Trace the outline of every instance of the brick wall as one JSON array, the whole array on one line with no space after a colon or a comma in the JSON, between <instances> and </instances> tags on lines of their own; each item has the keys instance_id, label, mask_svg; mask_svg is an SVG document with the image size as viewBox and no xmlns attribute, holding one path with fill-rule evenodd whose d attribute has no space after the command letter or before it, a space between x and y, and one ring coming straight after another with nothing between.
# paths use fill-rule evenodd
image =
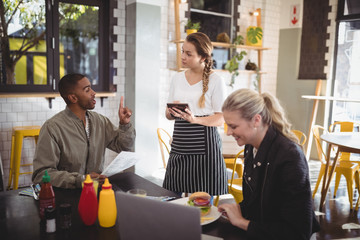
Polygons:
<instances>
[{"instance_id":1,"label":"brick wall","mask_svg":"<svg viewBox=\"0 0 360 240\"><path fill-rule=\"evenodd\" d=\"M1 158L4 170L4 181L7 186L9 172L11 143L12 127L16 126L41 125L52 116L65 108L65 102L59 97L52 100L52 109L49 108L48 101L44 98L0 98L0 150ZM125 63L125 0L118 0L118 7L114 11L114 15L117 19L117 25L114 29L114 33L117 37L117 41L113 47L115 52L117 52L117 58L113 63L117 74L114 78L114 84L117 84L117 92L116 97L112 97L104 99L102 108L100 104L100 98L96 98L97 103L94 111L107 116L116 126L118 123L118 109L120 100L120 96L124 95ZM23 143L22 158L22 164L27 163L32 163L35 150L35 144L33 138L26 138ZM19 187L28 186L31 182L31 175L21 175L19 178ZM117 154L109 150L106 153L106 163L110 162ZM32 166L21 168L19 172L32 171Z\"/></svg>"},{"instance_id":2,"label":"brick wall","mask_svg":"<svg viewBox=\"0 0 360 240\"><path fill-rule=\"evenodd\" d=\"M41 125L48 119L66 107L61 97L53 100L53 107L49 110L48 101L44 98L0 98L0 152L5 174L5 184L8 180L8 176L10 159L11 139L11 130L14 126L37 125ZM240 34L244 34L246 30L247 26L257 24L249 14L249 12L257 8L262 8L262 23L264 34L263 45L272 49L263 52L263 71L268 73L263 75L263 91L269 91L275 94L276 88L276 80L280 7L280 0L260 0L256 1L246 0L241 0L241 5L237 7L240 14L238 21L240 28ZM175 44L169 42L175 38L174 13L174 4L172 0L166 1L161 1L161 67L159 79L160 88L159 107L164 111L160 111L159 120L159 126L154 126L154 131L156 127L163 127L171 132L173 122L166 120L164 113L167 100L170 81L175 72L168 69L175 66L175 57L176 55ZM104 106L100 107L100 99L97 97L97 105L94 110L108 117L114 124L118 124L118 119L117 112L119 104L120 96L124 95L125 65L125 8L126 0L117 0L118 6L114 11L114 15L117 19L118 25L113 29L118 41L113 46L118 58L113 62L117 74L114 78L114 84L117 84L117 96L109 98L104 100ZM22 162L32 162L33 157L35 150L35 145L33 140L31 138L24 140ZM245 74L238 77L234 88L228 87L229 93L236 89L243 87L253 87L251 82L254 78L254 75ZM186 23L185 12L187 9L187 4L180 4L180 12L181 30ZM31 182L31 175L21 175L19 181L19 186L28 186ZM116 153L107 150L106 157L107 163L115 157ZM225 72L220 73L228 85L230 79L230 74ZM252 50L249 54L251 61L257 61L257 53ZM160 153L157 158L153 160L155 164L161 166ZM186 36L185 32L182 32L182 40Z\"/></svg>"},{"instance_id":3,"label":"brick wall","mask_svg":"<svg viewBox=\"0 0 360 240\"><path fill-rule=\"evenodd\" d=\"M258 8L262 9L263 44L264 47L270 48L270 50L263 51L262 70L266 72L262 77L262 91L268 91L276 95L277 62L278 62L279 35L280 17L280 0L259 0L255 1L249 0L241 0L237 9L240 14L237 24L239 25L239 30L238 34L245 36L246 28L251 25L256 25L256 21L255 17L250 16L249 12L253 11ZM165 27L169 30L162 36L162 40L163 49L167 50L167 68L162 70L163 73L160 80L161 88L159 103L161 108L165 110L168 94L168 90L170 85L170 81L175 72L168 70L170 68L175 68L176 64L175 60L176 56L176 45L168 41L174 40L175 36L174 1L168 1L168 9L162 11L163 17L167 19L167 24ZM242 74L237 77L233 88L229 87L227 89L228 93L240 88L253 88L253 82L255 79L255 74ZM181 38L183 39L187 36L184 30L184 26L187 21L185 14L188 8L188 4L184 3L180 5L180 22ZM243 69L249 58L253 62L257 62L257 51L247 51L248 54L240 64ZM167 121L163 113L160 117L160 125L172 130L172 122ZM227 85L230 83L231 74L224 72L218 72L223 78Z\"/></svg>"}]
</instances>

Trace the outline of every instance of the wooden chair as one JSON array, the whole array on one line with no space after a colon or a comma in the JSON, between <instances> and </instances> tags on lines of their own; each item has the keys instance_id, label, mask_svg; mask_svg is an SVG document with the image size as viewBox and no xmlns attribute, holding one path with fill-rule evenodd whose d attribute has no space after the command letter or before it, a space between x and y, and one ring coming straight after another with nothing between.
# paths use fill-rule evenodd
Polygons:
<instances>
[{"instance_id":1,"label":"wooden chair","mask_svg":"<svg viewBox=\"0 0 360 240\"><path fill-rule=\"evenodd\" d=\"M336 166L335 170L336 176L340 180L341 174L346 178L347 184L348 195L350 204L350 209L353 209L353 185L355 179L356 187L360 193L359 170L359 165L355 163L351 163L350 161L339 161ZM315 141L318 157L321 162L321 166L315 188L314 188L312 197L314 198L319 186L322 179L325 173L326 163L326 155L322 148L322 141L320 138L321 133L325 133L327 131L323 127L318 125L314 125L312 129L313 134ZM339 186L335 184L334 193L334 198L338 187Z\"/></svg>"},{"instance_id":2,"label":"wooden chair","mask_svg":"<svg viewBox=\"0 0 360 240\"><path fill-rule=\"evenodd\" d=\"M234 178L236 169L238 168L236 167L240 165L242 166L241 168L243 171L243 162L237 163L238 159L239 158L242 153L243 155L244 150L241 150L235 157L233 161L233 167L232 176L230 180L229 179L228 189L229 193L233 195L234 198L237 203L241 202L243 200L242 185L242 171L238 178Z\"/></svg>"},{"instance_id":3,"label":"wooden chair","mask_svg":"<svg viewBox=\"0 0 360 240\"><path fill-rule=\"evenodd\" d=\"M168 158L169 153L170 153L172 138L170 134L165 130L161 128L157 128L157 132L160 149L163 163L164 168L166 168L167 162L167 160L166 155ZM166 149L166 153L165 151Z\"/></svg>"},{"instance_id":4,"label":"wooden chair","mask_svg":"<svg viewBox=\"0 0 360 240\"><path fill-rule=\"evenodd\" d=\"M153 177L157 180L159 185L161 185L163 180L164 180L166 170L167 162L168 160L171 147L170 147L172 139L171 135L165 130L161 128L157 128L157 133L160 150L162 159L163 166L155 170L151 175Z\"/></svg>"},{"instance_id":5,"label":"wooden chair","mask_svg":"<svg viewBox=\"0 0 360 240\"><path fill-rule=\"evenodd\" d=\"M292 130L292 131L296 136L299 140L299 144L302 146L304 146L306 142L307 138L305 134L302 131L298 130Z\"/></svg>"},{"instance_id":6,"label":"wooden chair","mask_svg":"<svg viewBox=\"0 0 360 240\"><path fill-rule=\"evenodd\" d=\"M242 155L244 151L243 149L233 158L226 158L224 159L225 163L227 169L231 169L232 171L232 175L231 179L228 180L228 192L233 195L234 198L236 202L242 201L242 180L244 165L242 158L241 160L241 155ZM217 196L214 200L213 206L218 206L219 198L221 196ZM235 178L235 171L237 174L237 178ZM239 192L241 189L241 193Z\"/></svg>"}]
</instances>

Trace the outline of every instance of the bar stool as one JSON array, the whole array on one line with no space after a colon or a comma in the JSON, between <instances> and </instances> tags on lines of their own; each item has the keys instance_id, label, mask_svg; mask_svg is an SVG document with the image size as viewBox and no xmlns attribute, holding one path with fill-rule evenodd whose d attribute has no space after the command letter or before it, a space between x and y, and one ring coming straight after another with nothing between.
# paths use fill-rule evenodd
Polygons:
<instances>
[{"instance_id":1,"label":"bar stool","mask_svg":"<svg viewBox=\"0 0 360 240\"><path fill-rule=\"evenodd\" d=\"M13 127L12 135L11 154L10 163L9 178L7 190L9 190L11 186L13 179L13 189L18 189L18 187L19 175L26 174L30 174L33 172L24 172L20 173L20 166L29 166L33 164L25 164L21 165L21 155L23 142L23 138L28 137L34 137L35 139L35 143L37 143L38 138L41 126L20 126L18 127Z\"/></svg>"}]
</instances>

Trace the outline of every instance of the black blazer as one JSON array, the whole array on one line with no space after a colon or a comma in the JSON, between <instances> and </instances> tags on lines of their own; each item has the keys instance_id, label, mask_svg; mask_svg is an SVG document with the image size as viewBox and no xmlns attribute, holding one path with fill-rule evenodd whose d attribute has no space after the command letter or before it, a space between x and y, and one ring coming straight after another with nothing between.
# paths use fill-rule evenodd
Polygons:
<instances>
[{"instance_id":1,"label":"black blazer","mask_svg":"<svg viewBox=\"0 0 360 240\"><path fill-rule=\"evenodd\" d=\"M247 232L248 237L252 239L310 239L312 233L319 231L320 227L315 217L313 206L307 161L300 146L290 140L281 134L274 128L270 126L254 158L253 155L253 148L250 144L245 146L245 163L243 179L243 193L244 199L240 204L243 216L250 221Z\"/></svg>"}]
</instances>

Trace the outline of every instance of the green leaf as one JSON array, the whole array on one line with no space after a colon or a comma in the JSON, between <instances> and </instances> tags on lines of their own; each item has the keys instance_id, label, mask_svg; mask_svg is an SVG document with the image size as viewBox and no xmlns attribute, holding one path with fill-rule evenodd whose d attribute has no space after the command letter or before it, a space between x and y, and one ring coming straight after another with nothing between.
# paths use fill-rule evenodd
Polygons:
<instances>
[{"instance_id":1,"label":"green leaf","mask_svg":"<svg viewBox=\"0 0 360 240\"><path fill-rule=\"evenodd\" d=\"M253 44L255 44L262 39L263 34L262 33L262 28L258 27L252 27L248 30L247 35L247 37L249 41Z\"/></svg>"},{"instance_id":2,"label":"green leaf","mask_svg":"<svg viewBox=\"0 0 360 240\"><path fill-rule=\"evenodd\" d=\"M186 29L194 29L199 30L200 28L200 24L202 23L198 22L194 23L190 20L192 19L188 19L188 21L186 25L185 26Z\"/></svg>"},{"instance_id":3,"label":"green leaf","mask_svg":"<svg viewBox=\"0 0 360 240\"><path fill-rule=\"evenodd\" d=\"M198 23L194 23L192 27L192 29L200 30L198 29L200 29L200 22L196 22Z\"/></svg>"},{"instance_id":4,"label":"green leaf","mask_svg":"<svg viewBox=\"0 0 360 240\"><path fill-rule=\"evenodd\" d=\"M240 35L239 35L234 39L233 44L238 45L243 45L244 43L244 37Z\"/></svg>"}]
</instances>

